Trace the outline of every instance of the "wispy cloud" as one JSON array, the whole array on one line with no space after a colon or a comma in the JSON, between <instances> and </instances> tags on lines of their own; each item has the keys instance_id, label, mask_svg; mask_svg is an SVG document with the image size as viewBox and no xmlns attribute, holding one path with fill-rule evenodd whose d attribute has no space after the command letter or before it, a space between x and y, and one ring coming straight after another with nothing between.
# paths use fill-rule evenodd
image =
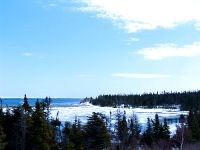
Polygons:
<instances>
[{"instance_id":1,"label":"wispy cloud","mask_svg":"<svg viewBox=\"0 0 200 150\"><path fill-rule=\"evenodd\" d=\"M141 40L138 38L133 37L129 38L127 41L126 39L126 44L129 45L130 45L136 42L139 42Z\"/></svg>"},{"instance_id":2,"label":"wispy cloud","mask_svg":"<svg viewBox=\"0 0 200 150\"><path fill-rule=\"evenodd\" d=\"M171 75L161 74L144 74L130 73L114 73L110 75L113 77L128 78L132 78L145 79L160 78L167 78L171 77Z\"/></svg>"},{"instance_id":3,"label":"wispy cloud","mask_svg":"<svg viewBox=\"0 0 200 150\"><path fill-rule=\"evenodd\" d=\"M196 23L196 29L199 30L200 30L200 22Z\"/></svg>"},{"instance_id":4,"label":"wispy cloud","mask_svg":"<svg viewBox=\"0 0 200 150\"><path fill-rule=\"evenodd\" d=\"M141 39L134 37L129 38L127 41L126 39L127 45L130 45L135 42L139 42L140 40Z\"/></svg>"},{"instance_id":5,"label":"wispy cloud","mask_svg":"<svg viewBox=\"0 0 200 150\"><path fill-rule=\"evenodd\" d=\"M170 43L157 45L158 46L147 48L145 48L136 52L137 54L142 55L143 55L145 59L158 60L171 57L189 57L200 56L200 42L197 42L190 45L185 45L180 47L175 44Z\"/></svg>"},{"instance_id":6,"label":"wispy cloud","mask_svg":"<svg viewBox=\"0 0 200 150\"><path fill-rule=\"evenodd\" d=\"M84 12L95 12L97 16L103 18L112 20L116 24L122 28L126 29L129 32L134 32L145 29L150 30L160 28L164 28L166 29L175 27L179 25L179 24L183 24L189 22L193 22L195 26L199 28L200 20L200 10L199 8L200 4L200 0L76 0L75 3L80 3L78 10Z\"/></svg>"},{"instance_id":7,"label":"wispy cloud","mask_svg":"<svg viewBox=\"0 0 200 150\"><path fill-rule=\"evenodd\" d=\"M29 57L29 56L33 56L33 53L28 52L24 52L26 53L23 53L23 55Z\"/></svg>"},{"instance_id":8,"label":"wispy cloud","mask_svg":"<svg viewBox=\"0 0 200 150\"><path fill-rule=\"evenodd\" d=\"M51 7L56 7L58 5L54 3L50 3L46 6Z\"/></svg>"},{"instance_id":9,"label":"wispy cloud","mask_svg":"<svg viewBox=\"0 0 200 150\"><path fill-rule=\"evenodd\" d=\"M132 42L137 42L141 40L138 38L132 37L127 41Z\"/></svg>"}]
</instances>

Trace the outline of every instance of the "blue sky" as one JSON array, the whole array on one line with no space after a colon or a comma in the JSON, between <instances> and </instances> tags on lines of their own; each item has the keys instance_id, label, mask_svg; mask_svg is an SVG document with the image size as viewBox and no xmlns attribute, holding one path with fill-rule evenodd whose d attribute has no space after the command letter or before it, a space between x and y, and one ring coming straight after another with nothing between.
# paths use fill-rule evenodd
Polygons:
<instances>
[{"instance_id":1,"label":"blue sky","mask_svg":"<svg viewBox=\"0 0 200 150\"><path fill-rule=\"evenodd\" d=\"M94 97L100 94L132 94L148 92L195 90L200 89L200 0L194 0L150 0L119 0L115 1L111 0L21 0L3 1L0 1L0 93L0 97L22 97L25 93L30 97L42 97L46 96L57 97Z\"/></svg>"}]
</instances>

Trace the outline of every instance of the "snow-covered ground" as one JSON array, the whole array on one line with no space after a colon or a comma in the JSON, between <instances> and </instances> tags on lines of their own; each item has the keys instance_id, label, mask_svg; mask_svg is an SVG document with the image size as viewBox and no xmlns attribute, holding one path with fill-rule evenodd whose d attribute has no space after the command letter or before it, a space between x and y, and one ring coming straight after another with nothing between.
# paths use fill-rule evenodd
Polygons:
<instances>
[{"instance_id":1,"label":"snow-covered ground","mask_svg":"<svg viewBox=\"0 0 200 150\"><path fill-rule=\"evenodd\" d=\"M65 121L73 122L75 118L76 117L81 120L82 123L86 123L87 121L87 117L91 115L93 111L94 112L98 112L104 114L108 117L110 116L110 111L112 115L113 120L114 118L118 108L106 107L95 106L88 103L83 103L81 104L77 104L69 106L61 107L52 107L51 110L51 116L55 118L57 114L58 111L59 113L58 118L59 118L61 122L67 122ZM137 116L138 120L142 127L145 127L147 120L148 117L154 119L156 113L158 114L160 119L162 120L163 118L174 119L179 118L179 117L181 114L186 115L188 115L188 111L180 111L180 109L167 109L157 108L153 109L135 108L120 108L120 112L121 110L122 114L125 110L127 118L130 118L134 114ZM176 124L178 123L171 123L170 125L169 123L171 134L172 135L175 133L176 129Z\"/></svg>"}]
</instances>

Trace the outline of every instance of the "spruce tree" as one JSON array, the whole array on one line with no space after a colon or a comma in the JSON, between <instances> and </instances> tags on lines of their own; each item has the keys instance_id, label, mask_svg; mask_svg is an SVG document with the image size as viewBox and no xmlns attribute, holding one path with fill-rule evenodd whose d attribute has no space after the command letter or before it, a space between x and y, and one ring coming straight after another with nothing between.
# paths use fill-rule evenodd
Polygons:
<instances>
[{"instance_id":1,"label":"spruce tree","mask_svg":"<svg viewBox=\"0 0 200 150\"><path fill-rule=\"evenodd\" d=\"M128 140L128 127L126 117L126 113L124 112L122 120L120 120L118 130L119 134L119 138L122 144L122 146L126 144L127 144Z\"/></svg>"},{"instance_id":2,"label":"spruce tree","mask_svg":"<svg viewBox=\"0 0 200 150\"><path fill-rule=\"evenodd\" d=\"M65 122L65 125L63 131L63 137L64 135L63 139L62 144L63 149L68 150L72 150L73 146L73 144L70 138L71 130L72 126L71 128L71 123L69 122Z\"/></svg>"},{"instance_id":3,"label":"spruce tree","mask_svg":"<svg viewBox=\"0 0 200 150\"><path fill-rule=\"evenodd\" d=\"M56 145L61 145L62 141L62 135L61 126L61 122L58 118L58 113L59 115L58 111L57 114L56 119L51 119L51 122L50 123L53 128L53 131L56 143L58 144ZM48 120L47 118L47 122L50 122Z\"/></svg>"},{"instance_id":4,"label":"spruce tree","mask_svg":"<svg viewBox=\"0 0 200 150\"><path fill-rule=\"evenodd\" d=\"M5 147L6 147L7 144L7 142L6 142L6 134L4 133L3 128L0 123L0 150L4 150ZM0 122L1 123L1 122Z\"/></svg>"},{"instance_id":5,"label":"spruce tree","mask_svg":"<svg viewBox=\"0 0 200 150\"><path fill-rule=\"evenodd\" d=\"M75 120L73 124L72 125L68 122L65 123L65 127L63 131L64 136L63 147L64 149L69 150L83 150L84 148L84 141L83 132L81 126L80 120L76 120L78 119L76 117Z\"/></svg>"},{"instance_id":6,"label":"spruce tree","mask_svg":"<svg viewBox=\"0 0 200 150\"><path fill-rule=\"evenodd\" d=\"M153 131L153 136L156 140L160 138L161 134L160 136L161 132L161 127L162 129L159 119L158 114L156 114L155 117L156 118L152 121L153 125L152 123Z\"/></svg>"},{"instance_id":7,"label":"spruce tree","mask_svg":"<svg viewBox=\"0 0 200 150\"><path fill-rule=\"evenodd\" d=\"M72 149L77 150L83 150L84 147L83 142L83 132L81 128L80 120L76 120L78 119L76 118L72 126L71 131L69 135L69 138L73 146L72 145Z\"/></svg>"},{"instance_id":8,"label":"spruce tree","mask_svg":"<svg viewBox=\"0 0 200 150\"><path fill-rule=\"evenodd\" d=\"M18 120L18 118L14 118L12 113L11 112L11 111L8 107L6 111L3 115L1 119L2 119L1 122L2 122L1 124L4 132L6 136L7 145L6 145L5 149L7 150L11 149L15 149L16 145L16 132L15 128L16 120Z\"/></svg>"},{"instance_id":9,"label":"spruce tree","mask_svg":"<svg viewBox=\"0 0 200 150\"><path fill-rule=\"evenodd\" d=\"M122 114L119 109L117 110L116 119L115 127L116 133L116 140L117 140L119 145L121 148L122 150L125 145L127 146L129 137L128 129L128 125L126 117L126 113L125 110L122 116Z\"/></svg>"},{"instance_id":10,"label":"spruce tree","mask_svg":"<svg viewBox=\"0 0 200 150\"><path fill-rule=\"evenodd\" d=\"M148 145L148 146L152 146L153 142L153 136L152 138L153 133L152 129L153 131L150 118L147 118L147 127L143 134L142 138L142 142Z\"/></svg>"},{"instance_id":11,"label":"spruce tree","mask_svg":"<svg viewBox=\"0 0 200 150\"><path fill-rule=\"evenodd\" d=\"M15 142L13 142L14 146L18 149L23 150L25 150L26 140L26 131L27 127L25 114L23 108L20 106L14 109L13 110L13 122L14 120L13 127L13 134L12 136Z\"/></svg>"},{"instance_id":12,"label":"spruce tree","mask_svg":"<svg viewBox=\"0 0 200 150\"><path fill-rule=\"evenodd\" d=\"M129 130L130 134L129 132L129 141L130 145L134 148L136 147L140 138L141 127L140 126L138 122L138 120L136 116L136 115L133 114L133 116L130 121Z\"/></svg>"},{"instance_id":13,"label":"spruce tree","mask_svg":"<svg viewBox=\"0 0 200 150\"><path fill-rule=\"evenodd\" d=\"M52 100L50 97L45 97L47 98L43 99L41 103L43 111L44 111L45 115L45 119L48 121L49 121L50 113L50 107Z\"/></svg>"},{"instance_id":14,"label":"spruce tree","mask_svg":"<svg viewBox=\"0 0 200 150\"><path fill-rule=\"evenodd\" d=\"M116 118L115 129L116 133L115 131L116 139L119 143L121 139L120 140L121 134L120 128L122 119L122 115L119 108L118 110L117 108Z\"/></svg>"},{"instance_id":15,"label":"spruce tree","mask_svg":"<svg viewBox=\"0 0 200 150\"><path fill-rule=\"evenodd\" d=\"M162 129L162 134L161 138L166 139L164 140L169 140L170 136L170 132L169 127L167 123L167 119L165 117L164 122Z\"/></svg>"},{"instance_id":16,"label":"spruce tree","mask_svg":"<svg viewBox=\"0 0 200 150\"><path fill-rule=\"evenodd\" d=\"M198 111L190 111L189 114L187 122L188 120L188 126L191 132L193 142L194 141L200 140L200 112Z\"/></svg>"},{"instance_id":17,"label":"spruce tree","mask_svg":"<svg viewBox=\"0 0 200 150\"><path fill-rule=\"evenodd\" d=\"M53 133L53 129L50 124L46 121L45 116L45 114L43 110L40 102L38 100L35 105L35 109L32 115L31 122L29 129L29 147L28 145L27 149L34 149L45 150L56 149L55 138Z\"/></svg>"},{"instance_id":18,"label":"spruce tree","mask_svg":"<svg viewBox=\"0 0 200 150\"><path fill-rule=\"evenodd\" d=\"M88 119L87 123L85 127L86 137L87 149L93 149L100 150L104 149L109 148L111 143L110 142L110 136L108 132L105 124L103 120L99 115L98 113L93 112L92 116L88 118Z\"/></svg>"},{"instance_id":19,"label":"spruce tree","mask_svg":"<svg viewBox=\"0 0 200 150\"><path fill-rule=\"evenodd\" d=\"M32 110L30 105L29 104L28 99L25 93L24 97L23 102L22 108L23 107L26 113L30 113Z\"/></svg>"}]
</instances>

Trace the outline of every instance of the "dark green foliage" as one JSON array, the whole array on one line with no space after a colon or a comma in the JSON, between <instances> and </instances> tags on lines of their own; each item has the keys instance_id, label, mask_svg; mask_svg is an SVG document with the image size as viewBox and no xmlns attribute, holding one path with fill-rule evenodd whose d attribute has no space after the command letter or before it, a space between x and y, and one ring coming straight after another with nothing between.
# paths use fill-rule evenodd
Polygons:
<instances>
[{"instance_id":1,"label":"dark green foliage","mask_svg":"<svg viewBox=\"0 0 200 150\"><path fill-rule=\"evenodd\" d=\"M191 132L190 132L188 127L186 123L187 123L187 122L184 116L182 114L179 119L179 123L181 124L177 125L177 128L175 136L174 134L173 141L174 139L176 143L175 145L181 149L183 149L183 148L185 145L190 143L192 139L191 134Z\"/></svg>"},{"instance_id":2,"label":"dark green foliage","mask_svg":"<svg viewBox=\"0 0 200 150\"><path fill-rule=\"evenodd\" d=\"M116 140L119 141L120 141L120 135L121 137L120 132L121 132L120 129L120 123L122 120L122 112L121 114L120 109L117 109L116 118L115 128L116 132Z\"/></svg>"},{"instance_id":3,"label":"dark green foliage","mask_svg":"<svg viewBox=\"0 0 200 150\"><path fill-rule=\"evenodd\" d=\"M80 120L75 119L75 121L73 125L72 126L71 135L70 133L70 138L74 145L73 149L76 150L82 150L83 148L83 132L81 128Z\"/></svg>"},{"instance_id":4,"label":"dark green foliage","mask_svg":"<svg viewBox=\"0 0 200 150\"><path fill-rule=\"evenodd\" d=\"M38 100L35 105L35 109L32 109L28 102L28 99L25 94L24 102L22 106L19 106L15 108L9 109L8 108L6 112L5 113L1 111L0 116L0 121L5 133L6 137L7 144L6 145L5 150L13 150L17 149L22 150L41 150L56 149L57 147L54 135L54 130L53 128L46 119L45 114L46 110Z\"/></svg>"},{"instance_id":5,"label":"dark green foliage","mask_svg":"<svg viewBox=\"0 0 200 150\"><path fill-rule=\"evenodd\" d=\"M5 115L4 113L2 117L1 115L2 124L1 124L4 130L5 135L6 133L6 138L7 144L5 148L6 149L14 149L17 145L17 138L16 140L18 133L16 132L16 128L17 126L16 125L18 121L19 118L16 115L16 118L14 118L14 114L12 113L11 113L10 109L7 108L6 113L5 111Z\"/></svg>"},{"instance_id":6,"label":"dark green foliage","mask_svg":"<svg viewBox=\"0 0 200 150\"><path fill-rule=\"evenodd\" d=\"M25 149L26 135L26 117L24 113L24 109L20 106L18 107L17 108L13 110L14 125L13 127L14 135L12 135L14 139L15 142L13 144L20 149L23 150Z\"/></svg>"},{"instance_id":7,"label":"dark green foliage","mask_svg":"<svg viewBox=\"0 0 200 150\"><path fill-rule=\"evenodd\" d=\"M159 118L157 114L156 115L154 120L150 120L148 117L147 124L147 128L145 132L143 133L143 137L142 142L148 144L146 145L151 146L152 146L154 142L155 143L159 146L163 146L161 145L163 144L159 145L160 141L162 143L164 140L167 144L170 138L170 134L169 127L167 124L167 120L165 118L164 120L164 124L161 124ZM154 145L155 147L155 144Z\"/></svg>"},{"instance_id":8,"label":"dark green foliage","mask_svg":"<svg viewBox=\"0 0 200 150\"><path fill-rule=\"evenodd\" d=\"M102 118L100 117L98 113L95 113L93 112L92 116L88 118L88 121L85 127L86 137L86 144L87 149L93 149L100 150L111 147L110 146L110 136L108 132L104 122Z\"/></svg>"},{"instance_id":9,"label":"dark green foliage","mask_svg":"<svg viewBox=\"0 0 200 150\"><path fill-rule=\"evenodd\" d=\"M168 126L166 118L164 120L164 124L162 128L161 133L162 133L161 136L162 139L169 140L170 139L170 135L169 126Z\"/></svg>"},{"instance_id":10,"label":"dark green foliage","mask_svg":"<svg viewBox=\"0 0 200 150\"><path fill-rule=\"evenodd\" d=\"M160 123L158 113L157 115L156 113L155 118L156 119L152 120L153 134L154 141L157 141L162 139L167 140L171 137L170 136L169 126L168 126L166 118L164 119L164 123L162 124Z\"/></svg>"},{"instance_id":11,"label":"dark green foliage","mask_svg":"<svg viewBox=\"0 0 200 150\"><path fill-rule=\"evenodd\" d=\"M81 127L80 121L76 119L75 120L71 127L70 123L66 122L65 127L63 131L65 139L64 140L65 149L70 150L83 150L84 148L84 133Z\"/></svg>"},{"instance_id":12,"label":"dark green foliage","mask_svg":"<svg viewBox=\"0 0 200 150\"><path fill-rule=\"evenodd\" d=\"M115 125L117 138L120 142L124 144L126 143L128 139L127 140L128 136L128 126L126 116L126 112L124 111L123 115L120 111L120 109L117 110L116 119L116 123Z\"/></svg>"},{"instance_id":13,"label":"dark green foliage","mask_svg":"<svg viewBox=\"0 0 200 150\"><path fill-rule=\"evenodd\" d=\"M153 143L153 139L152 134L153 136L153 131L151 121L149 117L147 120L147 128L145 132L143 134L142 139L142 143L144 143L148 145L149 146L151 146Z\"/></svg>"},{"instance_id":14,"label":"dark green foliage","mask_svg":"<svg viewBox=\"0 0 200 150\"><path fill-rule=\"evenodd\" d=\"M66 122L65 125L64 129L63 130L63 134L64 138L63 136L62 147L66 150L71 150L73 145L72 144L70 137L71 131L71 126L70 122Z\"/></svg>"},{"instance_id":15,"label":"dark green foliage","mask_svg":"<svg viewBox=\"0 0 200 150\"><path fill-rule=\"evenodd\" d=\"M32 111L31 107L28 102L28 99L25 93L23 104L22 107L23 107L26 113L30 113Z\"/></svg>"},{"instance_id":16,"label":"dark green foliage","mask_svg":"<svg viewBox=\"0 0 200 150\"><path fill-rule=\"evenodd\" d=\"M153 138L157 140L158 138L159 140L161 136L161 132L162 128L161 130L162 127L159 120L158 114L156 114L155 117L154 121L152 121L153 133Z\"/></svg>"},{"instance_id":17,"label":"dark green foliage","mask_svg":"<svg viewBox=\"0 0 200 150\"><path fill-rule=\"evenodd\" d=\"M153 93L138 95L101 95L94 99L91 98L90 101L93 105L107 106L115 107L124 104L125 106L129 106L136 107L141 106L150 108L158 106L161 106L167 108L172 107L175 105L181 105L181 109L184 110L200 110L200 91L194 91L192 92L173 92L175 93L164 92L159 94L157 93Z\"/></svg>"},{"instance_id":18,"label":"dark green foliage","mask_svg":"<svg viewBox=\"0 0 200 150\"><path fill-rule=\"evenodd\" d=\"M52 101L50 97L46 97L41 103L43 111L44 111L45 115L45 119L49 121L50 111L50 105Z\"/></svg>"},{"instance_id":19,"label":"dark green foliage","mask_svg":"<svg viewBox=\"0 0 200 150\"><path fill-rule=\"evenodd\" d=\"M6 134L4 132L3 125L2 127L4 116L4 115L2 107L2 101L0 98L1 103L0 112L0 144L2 144L2 148L4 144L3 144L6 138Z\"/></svg>"},{"instance_id":20,"label":"dark green foliage","mask_svg":"<svg viewBox=\"0 0 200 150\"><path fill-rule=\"evenodd\" d=\"M87 123L82 126L77 117L73 123L66 122L62 133L61 128L62 125L58 118L58 113L55 119L49 117L51 99L47 97L42 102L36 101L35 107L31 107L28 102L28 99L25 94L24 103L22 106L15 107L2 111L2 107L0 107L0 150L59 150L91 150L114 149L126 150L129 149L141 149L145 148L158 149L168 149L189 147L192 143L192 148L197 147L200 140L200 111L193 109L190 112L188 118L181 114L180 121L180 125L177 129L176 135L172 139L170 137L169 127L165 118L164 123L160 122L158 115L156 114L153 120L147 118L147 127L143 134L140 134L141 130L140 126L135 115L131 118L126 118L126 112L122 113L118 110L116 117L116 123L113 127L111 123L112 117L112 113L110 113L110 117L107 118L104 114L94 113L88 119ZM156 100L150 102L144 101L146 105L152 106L157 103ZM121 103L119 98L116 98L117 104ZM112 144L110 140L114 141Z\"/></svg>"},{"instance_id":21,"label":"dark green foliage","mask_svg":"<svg viewBox=\"0 0 200 150\"><path fill-rule=\"evenodd\" d=\"M126 114L125 111L121 120L118 120L118 127L117 131L118 131L119 140L121 141L122 145L123 145L127 144L128 140L128 127L126 118Z\"/></svg>"},{"instance_id":22,"label":"dark green foliage","mask_svg":"<svg viewBox=\"0 0 200 150\"><path fill-rule=\"evenodd\" d=\"M130 127L129 125L130 132L130 136L134 137L138 139L139 139L140 134L141 130L141 126L139 125L138 120L136 116L136 115L133 114L133 116L130 121Z\"/></svg>"},{"instance_id":23,"label":"dark green foliage","mask_svg":"<svg viewBox=\"0 0 200 150\"><path fill-rule=\"evenodd\" d=\"M6 146L7 144L6 139L6 135L3 130L3 128L0 123L0 150L3 150Z\"/></svg>"},{"instance_id":24,"label":"dark green foliage","mask_svg":"<svg viewBox=\"0 0 200 150\"><path fill-rule=\"evenodd\" d=\"M192 141L196 141L200 140L200 112L198 111L190 111L188 118L188 125L190 132L191 130Z\"/></svg>"},{"instance_id":25,"label":"dark green foliage","mask_svg":"<svg viewBox=\"0 0 200 150\"><path fill-rule=\"evenodd\" d=\"M138 122L136 115L133 114L133 116L130 120L129 125L129 144L132 149L135 149L136 147L139 143L140 137L141 127Z\"/></svg>"},{"instance_id":26,"label":"dark green foliage","mask_svg":"<svg viewBox=\"0 0 200 150\"><path fill-rule=\"evenodd\" d=\"M28 145L29 145L28 149L32 149L47 150L53 149L55 146L55 140L53 132L53 128L50 125L45 119L45 114L42 107L41 103L38 100L35 105L35 110L32 115L31 121L29 126L29 130ZM32 148L29 148L30 147Z\"/></svg>"}]
</instances>

